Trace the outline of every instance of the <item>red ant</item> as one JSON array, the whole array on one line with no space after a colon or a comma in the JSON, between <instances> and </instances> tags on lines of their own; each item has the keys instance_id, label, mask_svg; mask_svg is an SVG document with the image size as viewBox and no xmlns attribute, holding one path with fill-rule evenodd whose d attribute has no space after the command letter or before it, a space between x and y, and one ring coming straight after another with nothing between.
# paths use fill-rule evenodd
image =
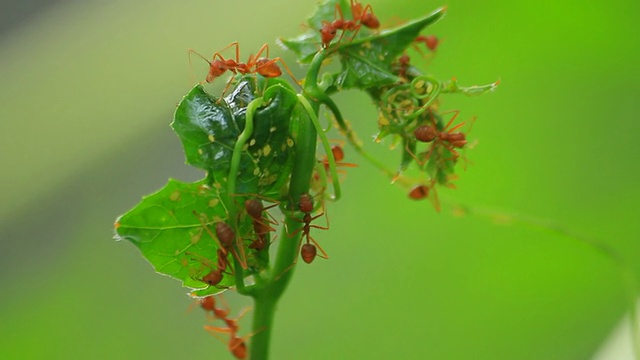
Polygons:
<instances>
[{"instance_id":1,"label":"red ant","mask_svg":"<svg viewBox=\"0 0 640 360\"><path fill-rule=\"evenodd\" d=\"M433 58L440 43L440 41L437 37L433 35L428 35L426 36L422 35L418 35L414 40L412 45L415 50L423 56L421 57L428 59L429 64ZM421 43L425 45L430 52L430 54L425 54L419 45Z\"/></svg>"},{"instance_id":2,"label":"red ant","mask_svg":"<svg viewBox=\"0 0 640 360\"><path fill-rule=\"evenodd\" d=\"M299 249L302 258L305 263L310 264L314 260L317 255L328 260L328 256L322 248L310 235L310 229L315 228L329 230L327 217L327 227L323 227L318 225L311 225L311 222L325 214L324 210L321 214L314 216L310 215L314 207L313 200L309 194L301 194L298 206L301 212L305 213L302 219L298 221L303 222L303 226L289 235L292 236L302 231L302 237L306 237L306 243L302 244L302 239L300 241ZM318 248L322 254L318 255L317 253Z\"/></svg>"},{"instance_id":3,"label":"red ant","mask_svg":"<svg viewBox=\"0 0 640 360\"><path fill-rule=\"evenodd\" d=\"M266 235L270 232L276 230L270 226L270 224L277 225L277 221L265 219L262 215L264 211L269 209L278 205L277 203L266 207L263 206L262 201L255 199L249 199L245 201L245 208L247 212L252 219L253 227L257 237L248 247L259 251L266 247L267 243Z\"/></svg>"},{"instance_id":4,"label":"red ant","mask_svg":"<svg viewBox=\"0 0 640 360\"><path fill-rule=\"evenodd\" d=\"M420 200L428 198L436 211L439 212L441 210L438 196L435 187L435 182L432 181L430 185L418 185L411 189L408 195L410 199L416 200Z\"/></svg>"},{"instance_id":5,"label":"red ant","mask_svg":"<svg viewBox=\"0 0 640 360\"><path fill-rule=\"evenodd\" d=\"M341 162L345 157L343 148L338 145L334 145L331 149L334 158L336 163L336 167L340 166L343 167L357 167L357 164L349 163L345 163ZM320 161L323 165L326 171L329 172L329 165L328 156L324 156Z\"/></svg>"},{"instance_id":6,"label":"red ant","mask_svg":"<svg viewBox=\"0 0 640 360\"><path fill-rule=\"evenodd\" d=\"M403 81L408 81L407 78L407 73L409 69L410 63L410 57L406 54L402 54L398 59L396 64L397 68L397 73L399 77L403 79Z\"/></svg>"},{"instance_id":7,"label":"red ant","mask_svg":"<svg viewBox=\"0 0 640 360\"><path fill-rule=\"evenodd\" d=\"M336 19L333 22L323 21L323 25L319 31L321 35L322 45L324 49L328 48L335 37L338 30L342 30L342 32L338 42L342 39L346 31L353 31L352 39L354 39L362 25L371 29L378 29L380 25L378 18L373 13L371 5L368 5L363 9L362 5L356 0L351 0L351 9L353 17L353 20L345 20L340 5L336 3L335 12Z\"/></svg>"},{"instance_id":8,"label":"red ant","mask_svg":"<svg viewBox=\"0 0 640 360\"><path fill-rule=\"evenodd\" d=\"M230 333L230 339L228 343L228 350L238 359L245 359L247 356L247 346L245 340L253 334L248 335L244 338L239 338L237 334L239 327L237 322L246 312L241 313L236 319L231 319L228 317L230 312L228 308L224 309L216 308L214 296L208 296L200 300L200 306L206 311L210 311L214 317L223 321L226 325L226 327L220 327L205 325L204 329L216 337L216 333Z\"/></svg>"},{"instance_id":9,"label":"red ant","mask_svg":"<svg viewBox=\"0 0 640 360\"><path fill-rule=\"evenodd\" d=\"M237 74L238 73L243 74L256 73L268 78L279 77L282 73L282 71L276 62L280 61L297 85L299 81L294 77L291 71L284 61L279 57L269 59L269 48L268 44L264 44L259 50L256 55L250 55L246 63L240 62L239 43L233 42L218 52L214 53L211 61L193 49L189 49L189 60L191 65L191 54L195 54L205 60L209 65L209 71L204 82L210 83L227 71ZM226 49L235 46L235 59L225 59L220 53ZM224 94L230 85L230 80L227 84L223 93ZM266 57L260 57L265 50L266 50Z\"/></svg>"},{"instance_id":10,"label":"red ant","mask_svg":"<svg viewBox=\"0 0 640 360\"><path fill-rule=\"evenodd\" d=\"M235 233L229 225L223 222L216 223L215 227L216 235L214 235L199 215L194 210L193 214L197 216L204 229L217 244L219 248L216 250L217 258L217 264L214 264L209 260L198 255L199 259L198 260L208 267L212 269L208 274L197 280L201 281L211 286L216 286L223 280L223 275L229 266L228 256L228 252L231 251L235 257L245 269L247 268L246 261L238 255L233 247L233 242L235 239Z\"/></svg>"},{"instance_id":11,"label":"red ant","mask_svg":"<svg viewBox=\"0 0 640 360\"><path fill-rule=\"evenodd\" d=\"M197 217L205 230L216 242L219 248L216 250L217 258L217 264L213 264L210 260L196 254L190 254L199 256L198 261L202 262L206 266L212 269L210 272L198 280L212 286L217 286L222 281L224 273L229 265L227 247L218 241L219 235L217 239L211 232L200 216L195 211L193 212Z\"/></svg>"},{"instance_id":12,"label":"red ant","mask_svg":"<svg viewBox=\"0 0 640 360\"><path fill-rule=\"evenodd\" d=\"M435 52L438 46L440 41L439 40L436 36L432 35L425 36L423 35L419 35L414 41L414 42L419 43L424 43L425 45L430 51Z\"/></svg>"},{"instance_id":13,"label":"red ant","mask_svg":"<svg viewBox=\"0 0 640 360\"><path fill-rule=\"evenodd\" d=\"M325 49L329 47L332 41L335 37L338 30L342 30L342 33L338 42L342 39L345 31L353 31L355 35L360 27L357 21L353 20L344 20L340 6L336 3L336 10L339 14L339 18L333 21L334 22L323 21L323 25L319 31L321 35L322 45Z\"/></svg>"},{"instance_id":14,"label":"red ant","mask_svg":"<svg viewBox=\"0 0 640 360\"><path fill-rule=\"evenodd\" d=\"M223 273L226 271L229 264L227 258L227 254L225 250L220 248L221 249L217 249L217 258L218 262L214 266L209 260L204 258L200 259L207 266L213 270L198 280L207 284L211 286L216 286L222 281L223 277Z\"/></svg>"},{"instance_id":15,"label":"red ant","mask_svg":"<svg viewBox=\"0 0 640 360\"><path fill-rule=\"evenodd\" d=\"M362 4L355 0L351 0L351 8L352 14L354 19L359 22L366 27L372 29L378 29L380 26L380 22L378 18L374 14L372 8L370 4L366 5L363 10Z\"/></svg>"},{"instance_id":16,"label":"red ant","mask_svg":"<svg viewBox=\"0 0 640 360\"><path fill-rule=\"evenodd\" d=\"M235 257L241 265L243 269L247 269L246 256L244 252L244 249L241 243L237 244L242 256L239 256L233 246L233 243L236 239L236 235L231 226L224 222L220 221L215 224L215 228L216 234L222 245L227 250L232 252ZM212 235L207 228L206 228L208 232Z\"/></svg>"},{"instance_id":17,"label":"red ant","mask_svg":"<svg viewBox=\"0 0 640 360\"><path fill-rule=\"evenodd\" d=\"M456 110L454 115L446 125L442 131L438 131L434 121L434 125L423 125L416 128L414 132L414 135L417 140L421 142L433 142L431 147L425 158L428 159L436 146L441 144L452 153L454 159L458 158L461 155L454 149L461 149L468 143L466 139L466 134L462 132L456 132L456 130L463 126L466 123L463 122L449 129L449 128L460 113ZM476 118L474 118L469 129L466 133L470 132Z\"/></svg>"}]
</instances>

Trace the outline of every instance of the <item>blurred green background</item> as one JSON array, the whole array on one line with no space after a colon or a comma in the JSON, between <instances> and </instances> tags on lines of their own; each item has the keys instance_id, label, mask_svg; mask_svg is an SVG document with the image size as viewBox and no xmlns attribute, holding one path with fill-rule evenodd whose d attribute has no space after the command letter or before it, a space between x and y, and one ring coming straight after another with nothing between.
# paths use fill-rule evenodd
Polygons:
<instances>
[{"instance_id":1,"label":"blurred green background","mask_svg":"<svg viewBox=\"0 0 640 360\"><path fill-rule=\"evenodd\" d=\"M275 47L275 37L296 35L304 19L313 12L315 1L114 1L59 1L3 28L0 38L0 205L0 358L5 359L196 359L231 358L224 345L201 329L206 320L200 310L188 311L190 301L177 281L156 275L131 244L113 242L113 220L173 177L184 181L199 179L203 174L185 165L178 138L169 127L173 109L195 80L203 78L207 68L197 60L190 71L186 50L191 47L207 55L237 39L245 56L266 41L301 74L292 57ZM504 226L478 216L455 217L445 210L437 215L427 202L409 202L404 190L389 185L385 177L349 151L346 160L361 163L357 169L350 169L344 184L344 199L328 208L332 229L315 235L332 259L300 265L277 313L272 349L272 359L591 359L625 315L625 290L614 263L589 247L562 236L522 225ZM637 212L640 146L637 142L640 80L639 1L632 0L611 2L543 1L530 4L450 0L448 15L429 30L443 39L430 71L442 80L454 76L467 85L503 80L497 92L477 98L446 96L442 109L462 109L461 118L478 117L471 136L480 142L468 155L473 164L462 174L456 191L441 190L442 197L480 208L490 207L509 214L531 214L596 238L616 250L640 272ZM365 95L353 92L335 98L364 140L375 132L376 112ZM371 1L384 26L425 14L446 3L406 1ZM399 155L367 142L367 148L395 167ZM601 359L628 359L632 348L625 343L616 355L599 353ZM231 293L226 298L236 312L251 303Z\"/></svg>"}]
</instances>

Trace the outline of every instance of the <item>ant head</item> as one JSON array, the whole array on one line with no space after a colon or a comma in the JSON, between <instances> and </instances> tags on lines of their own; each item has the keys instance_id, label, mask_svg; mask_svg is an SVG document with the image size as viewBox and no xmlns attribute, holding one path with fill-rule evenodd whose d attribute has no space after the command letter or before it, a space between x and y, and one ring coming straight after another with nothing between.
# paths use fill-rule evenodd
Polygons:
<instances>
[{"instance_id":1,"label":"ant head","mask_svg":"<svg viewBox=\"0 0 640 360\"><path fill-rule=\"evenodd\" d=\"M222 281L223 276L222 272L216 269L205 275L201 280L201 281L211 286L214 286L218 284Z\"/></svg>"},{"instance_id":2,"label":"ant head","mask_svg":"<svg viewBox=\"0 0 640 360\"><path fill-rule=\"evenodd\" d=\"M229 68L227 65L224 60L222 60L214 59L213 61L209 62L209 71L206 78L206 82L210 83L212 82L218 77L224 74L225 72L229 70Z\"/></svg>"},{"instance_id":3,"label":"ant head","mask_svg":"<svg viewBox=\"0 0 640 360\"><path fill-rule=\"evenodd\" d=\"M337 33L337 28L334 24L326 22L326 24L325 22L320 30L320 31L322 43L324 47L328 47L331 42L335 37Z\"/></svg>"}]
</instances>

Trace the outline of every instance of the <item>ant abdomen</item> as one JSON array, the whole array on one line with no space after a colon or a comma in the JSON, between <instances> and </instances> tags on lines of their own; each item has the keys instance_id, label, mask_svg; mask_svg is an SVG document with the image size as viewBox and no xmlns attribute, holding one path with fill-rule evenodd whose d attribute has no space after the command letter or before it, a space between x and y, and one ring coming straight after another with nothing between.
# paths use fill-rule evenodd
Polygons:
<instances>
[{"instance_id":1,"label":"ant abdomen","mask_svg":"<svg viewBox=\"0 0 640 360\"><path fill-rule=\"evenodd\" d=\"M416 140L423 142L430 142L434 140L437 136L436 130L432 127L431 126L423 125L424 126L419 126L414 132L414 134L416 138Z\"/></svg>"}]
</instances>

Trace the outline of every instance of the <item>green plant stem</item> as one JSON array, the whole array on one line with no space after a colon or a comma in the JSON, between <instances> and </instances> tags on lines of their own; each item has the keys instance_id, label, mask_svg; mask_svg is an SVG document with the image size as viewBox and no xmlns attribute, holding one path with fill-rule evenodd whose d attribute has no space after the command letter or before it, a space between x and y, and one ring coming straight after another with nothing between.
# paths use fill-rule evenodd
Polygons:
<instances>
[{"instance_id":1,"label":"green plant stem","mask_svg":"<svg viewBox=\"0 0 640 360\"><path fill-rule=\"evenodd\" d=\"M271 329L273 325L273 318L274 318L277 299L270 296L269 293L263 293L258 297L254 297L254 301L255 305L253 310L253 335L251 339L250 354L250 360L264 360L268 359L271 334Z\"/></svg>"},{"instance_id":2,"label":"green plant stem","mask_svg":"<svg viewBox=\"0 0 640 360\"><path fill-rule=\"evenodd\" d=\"M274 315L277 303L290 281L293 274L295 260L298 255L301 233L297 230L303 225L300 221L300 212L295 209L301 195L308 193L314 167L316 163L316 150L318 133L311 116L317 116L319 106L317 102L309 101L310 107L302 106L296 140L296 149L289 189L289 197L291 201L289 207L285 212L285 224L283 228L273 267L260 281L260 287L256 286L252 294L254 301L253 337L251 338L250 355L250 360L263 360L268 358L269 345L273 326Z\"/></svg>"},{"instance_id":3,"label":"green plant stem","mask_svg":"<svg viewBox=\"0 0 640 360\"><path fill-rule=\"evenodd\" d=\"M317 102L327 106L332 113L341 130L354 150L390 178L395 178L397 174L375 158L367 153L363 148L361 143L353 131L350 126L342 116L336 104L318 85L318 77L321 64L329 54L329 50L322 50L315 55L309 68L305 82L305 92L308 98L313 99Z\"/></svg>"},{"instance_id":4,"label":"green plant stem","mask_svg":"<svg viewBox=\"0 0 640 360\"><path fill-rule=\"evenodd\" d=\"M385 174L393 179L396 175L396 172L388 168L381 162L369 154L364 150L360 141L355 134L348 123L343 118L337 106L328 96L324 95L321 99L322 103L328 107L333 114L341 130L347 138L348 141L356 151L359 154Z\"/></svg>"},{"instance_id":5,"label":"green plant stem","mask_svg":"<svg viewBox=\"0 0 640 360\"><path fill-rule=\"evenodd\" d=\"M332 181L334 193L331 199L335 202L341 198L341 188L339 178L336 167L336 162L328 140L320 124L317 116L311 104L306 98L305 96L299 94L298 98L303 107L306 109L311 121L315 128L321 141L324 150L326 154Z\"/></svg>"},{"instance_id":6,"label":"green plant stem","mask_svg":"<svg viewBox=\"0 0 640 360\"><path fill-rule=\"evenodd\" d=\"M237 176L243 148L253 134L253 117L257 109L265 103L264 99L261 97L253 100L247 105L245 127L239 136L235 145L231 161L230 169L228 177L227 192L227 197L235 194ZM234 263L236 286L238 293L245 295L251 295L255 289L245 286L244 281L245 276L243 267L234 255ZM238 227L236 222L237 216L236 207L230 202L227 208L231 225L238 234ZM244 257L244 250L241 244L236 247L236 251Z\"/></svg>"}]
</instances>

